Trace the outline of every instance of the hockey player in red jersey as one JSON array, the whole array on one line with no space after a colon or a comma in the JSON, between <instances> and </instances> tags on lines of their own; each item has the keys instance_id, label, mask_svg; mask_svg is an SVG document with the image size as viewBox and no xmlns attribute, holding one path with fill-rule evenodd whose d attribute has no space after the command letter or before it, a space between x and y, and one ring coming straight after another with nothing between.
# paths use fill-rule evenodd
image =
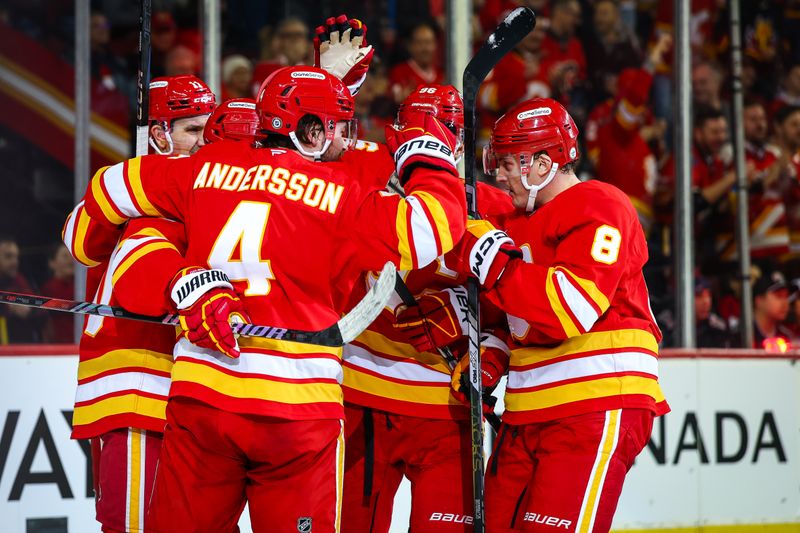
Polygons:
<instances>
[{"instance_id":1,"label":"hockey player in red jersey","mask_svg":"<svg viewBox=\"0 0 800 533\"><path fill-rule=\"evenodd\" d=\"M512 340L503 421L488 468L486 483L486 510L488 531L609 531L625 476L649 438L654 417L669 411L658 383L657 352L661 335L649 308L647 289L641 271L647 259L646 242L634 208L623 192L603 182L580 182L574 174L578 131L564 107L551 99L533 99L513 107L496 123L485 158L486 171L496 172L499 181L507 182L517 212L502 223L507 235L484 221L474 222L460 246L465 267L481 281L487 299L506 313ZM437 312L430 312L428 326L437 323ZM422 337L434 338L429 327Z\"/></svg>"},{"instance_id":2,"label":"hockey player in red jersey","mask_svg":"<svg viewBox=\"0 0 800 533\"><path fill-rule=\"evenodd\" d=\"M192 154L205 144L203 132L206 121L216 106L215 96L201 80L192 75L180 75L153 79L149 86L149 144L157 154Z\"/></svg>"},{"instance_id":3,"label":"hockey player in red jersey","mask_svg":"<svg viewBox=\"0 0 800 533\"><path fill-rule=\"evenodd\" d=\"M165 424L165 412L176 332L164 326L92 316L87 318L79 349L78 385L73 416L73 439L91 439L97 518L104 532L143 532ZM141 287L158 282L153 265L177 265L185 245L183 225L173 221L151 218L136 220L124 227L110 228L92 221L80 204L67 220L63 236L65 244L79 261L88 267L87 286L93 302L122 306L133 312L158 315L170 310L162 302L140 299ZM201 81L193 77L181 76L156 79L150 93L150 116L154 118L150 142L157 145L171 126L173 133L172 154L187 155L197 144L195 126L201 127L213 108L214 96Z\"/></svg>"},{"instance_id":4,"label":"hockey player in red jersey","mask_svg":"<svg viewBox=\"0 0 800 533\"><path fill-rule=\"evenodd\" d=\"M94 177L84 200L88 215L111 226L142 215L171 217L185 222L189 244L185 258L190 266L175 274L169 294L182 315L185 337L176 346L165 437L150 513L153 531L223 531L232 529L247 498L255 531L293 531L302 526L326 532L337 530L341 484L342 419L340 350L267 339L233 338L227 321L234 316L258 323L305 329L323 329L338 319L330 289L335 255L348 255L364 270L380 268L385 260L416 267L424 266L452 247L464 232L465 204L453 157L455 137L424 114L406 129L387 131L387 143L395 155L397 171L410 197L367 193L331 165L317 162L337 158L346 147L343 135L353 114L352 96L339 80L312 66L281 69L264 83L257 103L265 149L224 142L209 145L191 158L140 157L101 171Z\"/></svg>"},{"instance_id":5,"label":"hockey player in red jersey","mask_svg":"<svg viewBox=\"0 0 800 533\"><path fill-rule=\"evenodd\" d=\"M404 475L412 482L410 531L460 532L472 530L472 508L469 478L471 474L469 413L466 406L450 393L450 367L437 351L418 352L392 326L394 319L392 309L403 301L397 297L359 338L345 347L343 357L346 443L342 524L343 533L389 532L395 495ZM433 116L454 133L459 141L456 153L461 155L464 124L462 98L453 86L423 85L414 90L400 106L396 123L402 127L420 112ZM412 295L430 291L447 290L466 279L447 266L443 255L425 268L404 273L404 279ZM495 189L495 195L482 189L486 198L508 197ZM447 293L456 300L462 292L455 288ZM505 346L499 342L490 350L502 350ZM364 291L356 291L353 296L356 301ZM461 324L453 323L453 327L461 331Z\"/></svg>"}]
</instances>

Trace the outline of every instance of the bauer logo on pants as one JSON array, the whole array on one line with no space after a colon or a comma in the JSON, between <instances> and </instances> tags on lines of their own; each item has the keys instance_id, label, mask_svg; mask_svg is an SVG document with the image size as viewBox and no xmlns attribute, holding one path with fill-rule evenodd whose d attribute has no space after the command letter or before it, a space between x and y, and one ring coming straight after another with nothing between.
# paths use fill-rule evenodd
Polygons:
<instances>
[{"instance_id":1,"label":"bauer logo on pants","mask_svg":"<svg viewBox=\"0 0 800 533\"><path fill-rule=\"evenodd\" d=\"M297 521L297 531L300 533L312 533L312 517L300 517Z\"/></svg>"}]
</instances>

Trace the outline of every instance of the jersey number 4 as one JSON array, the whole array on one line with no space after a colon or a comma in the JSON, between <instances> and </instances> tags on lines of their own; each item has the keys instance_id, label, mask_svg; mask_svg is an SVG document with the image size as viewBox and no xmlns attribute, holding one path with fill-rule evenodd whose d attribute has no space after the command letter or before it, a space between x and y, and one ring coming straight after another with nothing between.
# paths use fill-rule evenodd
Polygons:
<instances>
[{"instance_id":1,"label":"jersey number 4","mask_svg":"<svg viewBox=\"0 0 800 533\"><path fill-rule=\"evenodd\" d=\"M262 250L271 204L259 202L243 201L237 205L219 234L209 256L208 262L211 267L224 270L232 281L247 281L247 286L244 296L266 296L270 290L270 280L274 280L270 265L270 259L262 259Z\"/></svg>"}]
</instances>

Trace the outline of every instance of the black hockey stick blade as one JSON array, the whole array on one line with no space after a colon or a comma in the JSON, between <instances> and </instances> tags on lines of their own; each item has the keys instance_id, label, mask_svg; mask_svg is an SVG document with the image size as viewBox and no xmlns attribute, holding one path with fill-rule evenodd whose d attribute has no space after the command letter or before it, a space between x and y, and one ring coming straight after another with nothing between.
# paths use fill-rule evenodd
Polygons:
<instances>
[{"instance_id":1,"label":"black hockey stick blade","mask_svg":"<svg viewBox=\"0 0 800 533\"><path fill-rule=\"evenodd\" d=\"M496 28L465 68L463 81L465 94L468 86L474 87L477 80L477 86L483 81L501 58L512 49L535 27L536 19L535 13L528 7L520 7L511 12Z\"/></svg>"},{"instance_id":2,"label":"black hockey stick blade","mask_svg":"<svg viewBox=\"0 0 800 533\"><path fill-rule=\"evenodd\" d=\"M396 281L396 269L393 263L386 263L377 281L360 302L336 323L322 330L316 331L308 331L280 327L237 323L231 325L233 332L243 336L257 337L323 346L338 347L353 340L375 320L394 293ZM158 317L133 313L120 307L93 303L0 291L0 303L4 303L81 314L127 319L175 326L179 326L179 314L168 314Z\"/></svg>"}]
</instances>

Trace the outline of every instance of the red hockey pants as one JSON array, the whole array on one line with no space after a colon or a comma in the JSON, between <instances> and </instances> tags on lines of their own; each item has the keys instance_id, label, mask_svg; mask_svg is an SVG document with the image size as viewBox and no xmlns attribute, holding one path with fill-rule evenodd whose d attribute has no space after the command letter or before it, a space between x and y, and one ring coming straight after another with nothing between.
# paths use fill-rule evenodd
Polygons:
<instances>
[{"instance_id":1,"label":"red hockey pants","mask_svg":"<svg viewBox=\"0 0 800 533\"><path fill-rule=\"evenodd\" d=\"M503 425L488 465L486 481L486 507L488 531L494 533L517 531L555 533L559 532L600 533L609 531L625 477L635 458L646 445L652 429L653 413L636 408L584 414L552 421L518 426Z\"/></svg>"},{"instance_id":2,"label":"red hockey pants","mask_svg":"<svg viewBox=\"0 0 800 533\"><path fill-rule=\"evenodd\" d=\"M342 533L387 533L391 523L394 497L404 475L410 480L412 488L410 530L415 533L432 532L459 532L472 531L471 453L469 421L437 420L399 415L346 404L346 432L345 479L342 521Z\"/></svg>"},{"instance_id":3,"label":"red hockey pants","mask_svg":"<svg viewBox=\"0 0 800 533\"><path fill-rule=\"evenodd\" d=\"M167 425L150 510L148 531L163 533L216 533L234 530L246 500L249 504L251 522L254 533L329 533L338 531L343 465L343 436L341 420L320 420L296 421L227 412L190 399L170 398L167 409Z\"/></svg>"}]
</instances>

